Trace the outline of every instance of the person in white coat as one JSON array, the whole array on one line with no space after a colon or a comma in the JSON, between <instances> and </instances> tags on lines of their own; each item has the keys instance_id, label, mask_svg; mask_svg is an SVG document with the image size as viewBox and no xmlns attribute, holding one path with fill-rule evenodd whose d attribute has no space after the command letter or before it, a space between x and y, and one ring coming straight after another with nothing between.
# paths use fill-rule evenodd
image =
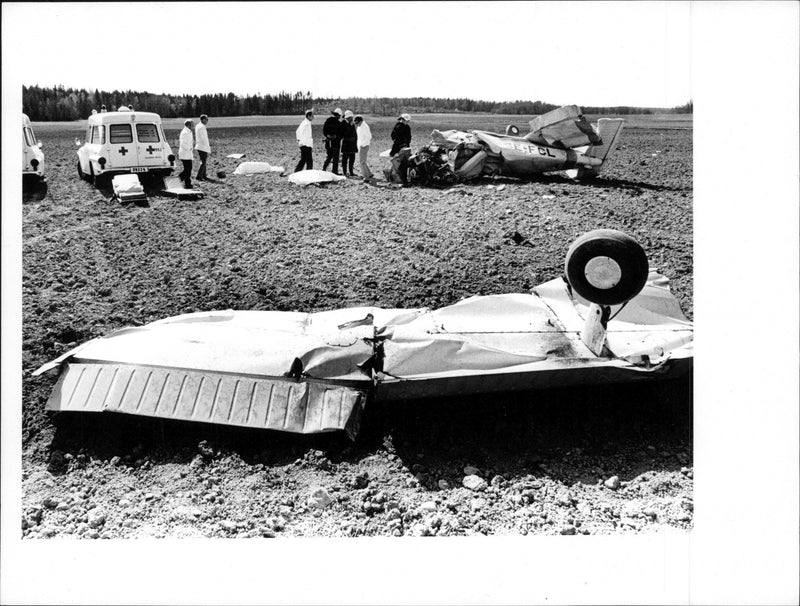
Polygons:
<instances>
[{"instance_id":1,"label":"person in white coat","mask_svg":"<svg viewBox=\"0 0 800 606\"><path fill-rule=\"evenodd\" d=\"M361 175L365 182L371 181L373 174L367 163L368 155L371 142L371 129L361 116L357 115L354 120L356 126L358 153Z\"/></svg>"},{"instance_id":2,"label":"person in white coat","mask_svg":"<svg viewBox=\"0 0 800 606\"><path fill-rule=\"evenodd\" d=\"M300 160L297 165L294 172L299 172L305 168L309 170L313 169L313 159L312 152L313 146L312 127L311 123L314 117L313 110L307 110L305 113L305 118L296 130L296 136L300 150Z\"/></svg>"},{"instance_id":3,"label":"person in white coat","mask_svg":"<svg viewBox=\"0 0 800 606\"><path fill-rule=\"evenodd\" d=\"M183 171L177 176L184 182L186 189L192 189L191 178L193 154L193 120L185 120L184 125L179 138L179 158L183 165Z\"/></svg>"},{"instance_id":4,"label":"person in white coat","mask_svg":"<svg viewBox=\"0 0 800 606\"><path fill-rule=\"evenodd\" d=\"M207 180L206 167L206 162L211 150L206 126L208 122L208 116L203 113L200 117L200 123L195 129L195 148L198 152L200 159L200 165L196 177L197 180L203 181Z\"/></svg>"}]
</instances>

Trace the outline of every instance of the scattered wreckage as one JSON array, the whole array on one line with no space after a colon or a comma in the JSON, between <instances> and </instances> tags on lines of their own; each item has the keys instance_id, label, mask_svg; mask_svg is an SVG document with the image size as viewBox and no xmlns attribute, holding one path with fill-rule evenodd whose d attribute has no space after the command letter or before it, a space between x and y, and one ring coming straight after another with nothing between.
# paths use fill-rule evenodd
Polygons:
<instances>
[{"instance_id":1,"label":"scattered wreckage","mask_svg":"<svg viewBox=\"0 0 800 606\"><path fill-rule=\"evenodd\" d=\"M34 372L61 371L46 407L53 411L114 412L303 433L343 430L355 438L364 406L372 399L403 399L518 390L552 386L622 382L677 375L691 368L693 357L693 325L682 313L665 277L649 269L644 251L632 238L614 230L596 230L577 239L566 254L565 277L537 285L531 293L472 297L438 310L361 307L311 313L267 311L215 311L187 314L117 331L78 346Z\"/></svg>"},{"instance_id":2,"label":"scattered wreckage","mask_svg":"<svg viewBox=\"0 0 800 606\"><path fill-rule=\"evenodd\" d=\"M408 181L415 185L444 187L485 176L501 176L529 179L546 172L565 171L570 177L581 179L593 178L600 173L616 146L620 137L624 120L601 118L595 127L587 121L577 106L565 106L533 118L529 123L531 130L527 135L520 135L517 127L509 124L505 134L477 130L465 131L452 130L431 132L431 143L409 157Z\"/></svg>"}]
</instances>

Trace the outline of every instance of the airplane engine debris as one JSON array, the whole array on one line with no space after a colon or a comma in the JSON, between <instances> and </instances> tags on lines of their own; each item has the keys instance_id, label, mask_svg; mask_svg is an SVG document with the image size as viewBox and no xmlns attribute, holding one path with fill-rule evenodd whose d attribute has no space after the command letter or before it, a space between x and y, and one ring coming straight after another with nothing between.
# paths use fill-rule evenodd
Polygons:
<instances>
[{"instance_id":1,"label":"airplane engine debris","mask_svg":"<svg viewBox=\"0 0 800 606\"><path fill-rule=\"evenodd\" d=\"M409 178L412 183L425 186L445 186L487 176L504 176L530 180L539 174L555 171L565 171L573 178L587 178L597 176L616 147L624 120L602 118L595 127L586 120L577 106L565 106L534 118L530 123L531 131L522 137L517 126L509 125L504 134L477 130L467 131L432 131L430 143L411 156Z\"/></svg>"},{"instance_id":2,"label":"airplane engine debris","mask_svg":"<svg viewBox=\"0 0 800 606\"><path fill-rule=\"evenodd\" d=\"M448 187L458 182L458 177L449 164L447 152L441 148L431 147L424 147L416 154L410 157L409 181L415 185Z\"/></svg>"},{"instance_id":3,"label":"airplane engine debris","mask_svg":"<svg viewBox=\"0 0 800 606\"><path fill-rule=\"evenodd\" d=\"M264 311L216 311L187 314L117 331L80 345L34 372L61 371L47 405L49 410L91 412L105 411L305 433L343 430L355 438L363 408L371 398L398 399L519 390L555 386L633 381L679 374L691 368L693 357L693 325L682 313L665 277L649 269L643 283L640 246L619 231L597 230L578 239L567 255L567 279L555 279L535 287L531 293L471 297L441 309L390 309L363 307L311 313Z\"/></svg>"}]
</instances>

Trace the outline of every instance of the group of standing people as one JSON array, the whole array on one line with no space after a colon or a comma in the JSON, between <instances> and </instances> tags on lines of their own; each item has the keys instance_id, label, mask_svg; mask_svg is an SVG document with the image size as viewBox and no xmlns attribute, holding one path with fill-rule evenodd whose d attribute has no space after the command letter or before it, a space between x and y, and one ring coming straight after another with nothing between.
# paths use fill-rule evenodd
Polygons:
<instances>
[{"instance_id":1,"label":"group of standing people","mask_svg":"<svg viewBox=\"0 0 800 606\"><path fill-rule=\"evenodd\" d=\"M371 141L371 131L369 126L359 114L355 116L349 109L342 114L341 108L336 108L324 124L323 132L326 154L323 170L327 170L328 166L332 165L332 172L337 175L339 171L340 152L342 171L344 175L354 176L355 157L358 152L361 175L365 180L370 180L373 175L368 166L367 157Z\"/></svg>"},{"instance_id":2,"label":"group of standing people","mask_svg":"<svg viewBox=\"0 0 800 606\"><path fill-rule=\"evenodd\" d=\"M326 156L322 170L328 170L329 165L334 174L339 174L340 160L342 175L354 177L355 154L358 154L361 176L367 182L372 181L374 174L368 166L368 155L372 137L370 127L361 115L355 115L349 109L343 113L341 108L335 108L323 126L323 134ZM411 118L408 114L401 114L392 132L393 147L390 153L393 167L399 172L402 183L407 184L407 167L410 154L411 133L408 124ZM308 110L296 132L296 136L300 150L300 160L295 168L295 172L307 169L313 169L313 141L311 124L314 118L313 110Z\"/></svg>"},{"instance_id":3,"label":"group of standing people","mask_svg":"<svg viewBox=\"0 0 800 606\"><path fill-rule=\"evenodd\" d=\"M322 127L326 154L323 170L331 166L333 174L339 174L340 161L342 175L355 177L354 168L356 155L358 155L361 177L367 182L371 182L375 176L368 164L368 156L372 138L371 129L363 117L348 110L343 113L340 108L335 108ZM192 188L191 178L194 150L199 154L200 165L195 178L200 181L207 180L207 160L211 150L207 132L208 116L204 114L199 117L200 124L195 128L193 120L186 119L179 138L179 159L184 167L179 176L188 190ZM397 175L403 185L408 185L407 175L411 141L410 114L404 113L399 116L391 134L393 144L390 152L392 173ZM300 150L300 159L294 172L313 168L313 146L312 123L314 116L313 110L308 110L296 131L296 136Z\"/></svg>"},{"instance_id":4,"label":"group of standing people","mask_svg":"<svg viewBox=\"0 0 800 606\"><path fill-rule=\"evenodd\" d=\"M200 166L195 178L200 181L207 181L207 160L211 150L206 126L208 122L208 116L204 114L200 116L200 124L194 129L194 122L190 119L185 120L179 139L179 158L183 166L183 170L178 176L184 183L186 189L192 189L191 178L193 158L193 151L197 150L200 160Z\"/></svg>"}]
</instances>

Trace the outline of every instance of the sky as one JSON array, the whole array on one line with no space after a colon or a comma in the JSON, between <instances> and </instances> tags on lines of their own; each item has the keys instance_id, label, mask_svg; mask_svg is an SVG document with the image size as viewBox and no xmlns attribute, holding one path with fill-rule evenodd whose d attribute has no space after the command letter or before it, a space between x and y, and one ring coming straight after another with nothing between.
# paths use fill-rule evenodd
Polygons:
<instances>
[{"instance_id":1,"label":"sky","mask_svg":"<svg viewBox=\"0 0 800 606\"><path fill-rule=\"evenodd\" d=\"M357 96L429 97L466 97L493 101L538 100L559 104L673 107L691 100L690 80L692 4L688 2L527 2L127 3L6 3L2 5L4 49L4 66L15 63L23 84L106 90L132 90L177 94L227 93L244 94L309 91L317 98Z\"/></svg>"}]
</instances>

